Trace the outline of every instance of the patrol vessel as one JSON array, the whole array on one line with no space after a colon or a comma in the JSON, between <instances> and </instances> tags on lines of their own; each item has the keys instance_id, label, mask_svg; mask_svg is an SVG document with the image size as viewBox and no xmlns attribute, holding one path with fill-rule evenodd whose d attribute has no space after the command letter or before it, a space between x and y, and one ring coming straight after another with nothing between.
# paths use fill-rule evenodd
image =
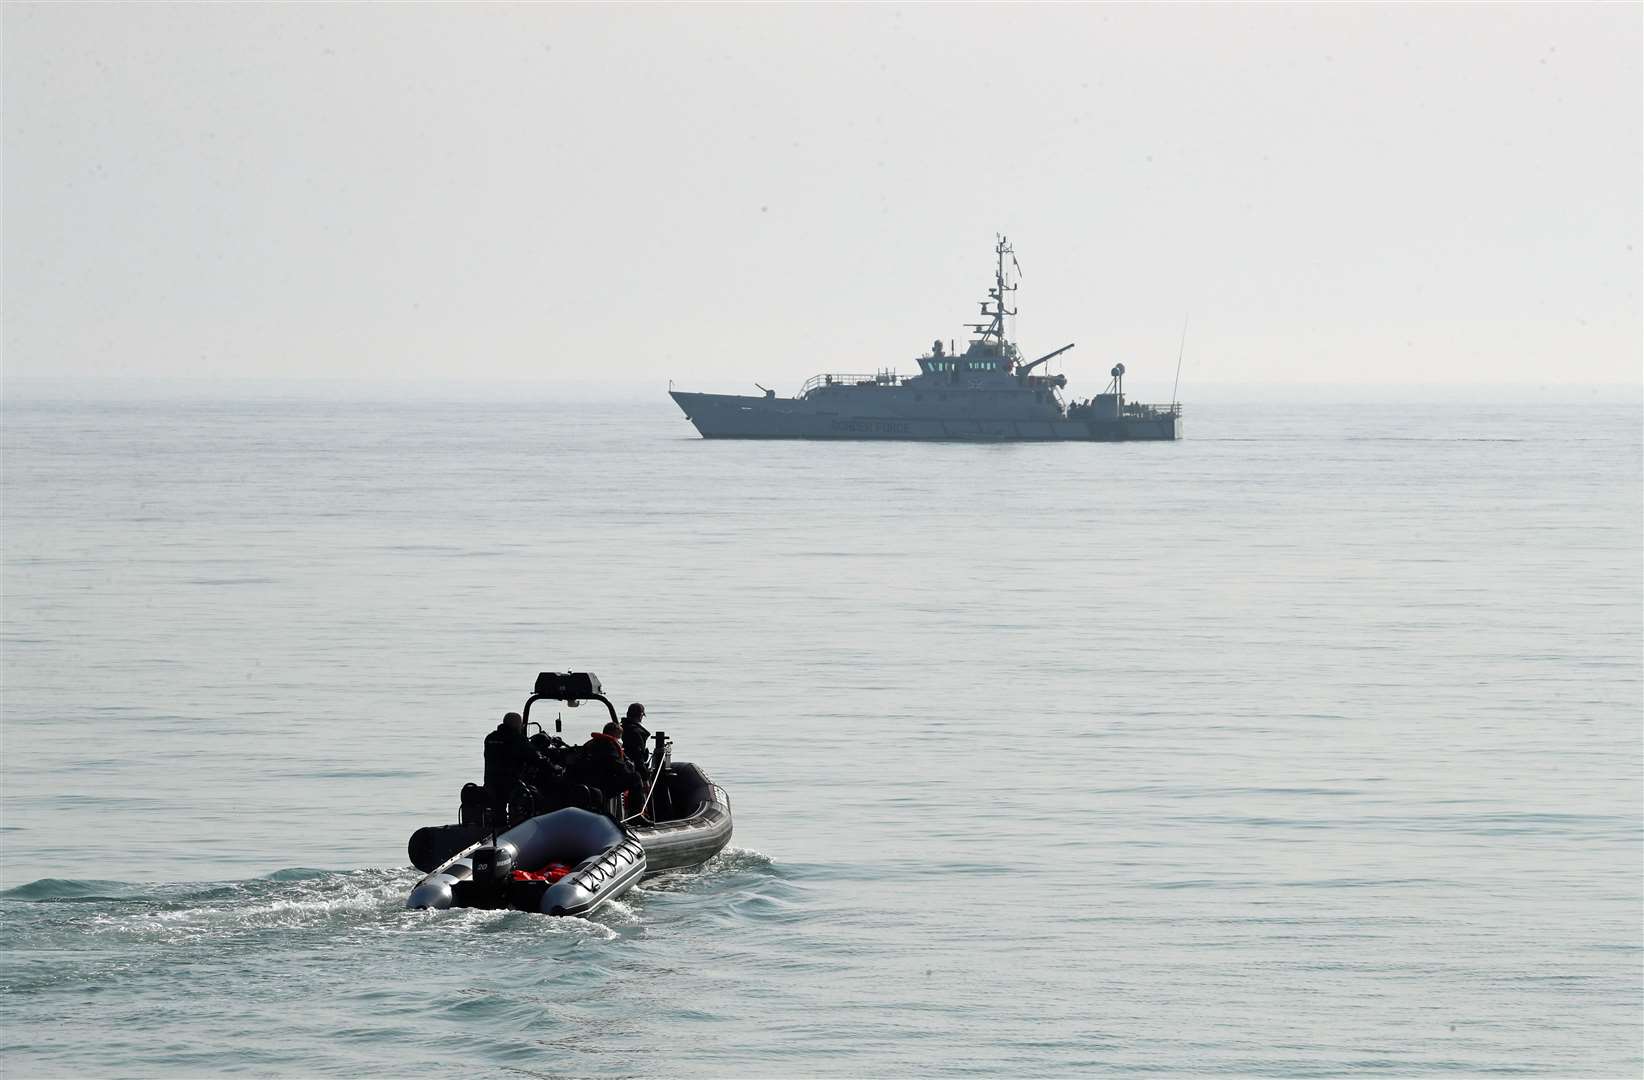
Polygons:
<instances>
[{"instance_id":1,"label":"patrol vessel","mask_svg":"<svg viewBox=\"0 0 1644 1080\"><path fill-rule=\"evenodd\" d=\"M1174 440L1182 437L1181 405L1128 403L1123 392L1124 364L1114 365L1105 391L1085 401L1064 401L1065 376L1040 374L1035 369L1074 347L1071 343L1026 363L1006 335L1007 297L1020 287L1007 281L1006 260L1021 274L1009 241L1000 235L995 244L996 270L994 286L980 302L982 321L966 325L973 335L962 353L947 349L936 339L929 354L917 358L919 373L904 375L891 368L868 374L820 374L807 381L794 398L783 398L766 388L761 396L710 394L670 390L670 395L704 438L1031 441L1095 441Z\"/></svg>"},{"instance_id":2,"label":"patrol vessel","mask_svg":"<svg viewBox=\"0 0 1644 1080\"><path fill-rule=\"evenodd\" d=\"M572 806L510 822L489 820L489 814L471 816L472 804L462 807L459 823L418 828L407 843L410 860L425 875L408 894L408 909L505 908L559 916L588 916L651 874L700 865L719 853L729 842L733 829L728 796L696 764L672 761L672 742L660 731L644 797L635 793L636 806L617 800L606 815ZM598 677L586 672L541 672L522 712L528 725L532 705L541 700L560 700L572 705L590 699L604 705L615 723L616 709L602 693Z\"/></svg>"}]
</instances>

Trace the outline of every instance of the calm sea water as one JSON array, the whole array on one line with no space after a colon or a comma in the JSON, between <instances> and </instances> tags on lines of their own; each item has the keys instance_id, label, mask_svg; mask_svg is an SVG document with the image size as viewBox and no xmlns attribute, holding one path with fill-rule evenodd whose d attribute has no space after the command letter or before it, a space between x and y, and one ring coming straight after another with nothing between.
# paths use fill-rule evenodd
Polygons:
<instances>
[{"instance_id":1,"label":"calm sea water","mask_svg":"<svg viewBox=\"0 0 1644 1080\"><path fill-rule=\"evenodd\" d=\"M6 1074L836 1075L1640 1075L1641 1047L1642 425L1637 398L1580 405L1231 405L1191 408L1181 444L1033 446L703 443L669 404L7 401L4 414L3 826L0 871L0 1042ZM406 913L408 833L453 818L460 784L479 777L481 738L545 668L595 670L620 704L634 699L731 793L737 824L732 849L704 870L655 880L591 922L500 912ZM571 734L599 718L565 709Z\"/></svg>"}]
</instances>

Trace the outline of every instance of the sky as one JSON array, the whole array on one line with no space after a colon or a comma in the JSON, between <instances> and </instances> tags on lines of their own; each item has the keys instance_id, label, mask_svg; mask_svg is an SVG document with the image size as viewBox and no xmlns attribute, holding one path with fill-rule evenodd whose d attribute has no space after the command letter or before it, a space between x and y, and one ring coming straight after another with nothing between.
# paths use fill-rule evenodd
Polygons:
<instances>
[{"instance_id":1,"label":"sky","mask_svg":"<svg viewBox=\"0 0 1644 1080\"><path fill-rule=\"evenodd\" d=\"M1187 318L1183 380L1231 384L1386 386L1635 384L1641 381L1641 101L1644 5L1051 6L193 5L6 4L3 15L3 371L10 378L471 381L658 386L751 393L755 381L792 393L811 373L909 369L935 338L961 339L990 280L995 233L1009 235L1022 268L1014 337L1031 357L1076 341L1051 367L1086 387L1123 360L1133 387L1168 388Z\"/></svg>"}]
</instances>

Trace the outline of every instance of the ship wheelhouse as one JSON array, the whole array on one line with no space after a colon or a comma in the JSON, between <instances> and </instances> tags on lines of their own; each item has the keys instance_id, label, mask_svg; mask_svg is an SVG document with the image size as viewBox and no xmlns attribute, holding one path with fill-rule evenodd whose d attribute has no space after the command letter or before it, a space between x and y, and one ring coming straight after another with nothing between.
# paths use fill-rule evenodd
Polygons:
<instances>
[{"instance_id":1,"label":"ship wheelhouse","mask_svg":"<svg viewBox=\"0 0 1644 1080\"><path fill-rule=\"evenodd\" d=\"M1017 364L1014 356L992 345L980 341L971 343L971 347L963 354L954 355L943 352L940 341L936 343L931 354L917 359L922 375L960 374L967 375L996 373L1009 375Z\"/></svg>"}]
</instances>

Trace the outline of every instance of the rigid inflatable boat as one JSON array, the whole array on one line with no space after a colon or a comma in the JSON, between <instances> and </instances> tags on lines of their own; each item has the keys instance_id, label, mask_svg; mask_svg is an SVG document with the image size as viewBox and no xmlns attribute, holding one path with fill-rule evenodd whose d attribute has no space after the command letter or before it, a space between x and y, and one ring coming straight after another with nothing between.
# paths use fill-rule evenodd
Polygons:
<instances>
[{"instance_id":1,"label":"rigid inflatable boat","mask_svg":"<svg viewBox=\"0 0 1644 1080\"><path fill-rule=\"evenodd\" d=\"M459 824L425 827L414 832L407 847L412 863L427 875L409 893L408 909L443 909L453 907L506 908L556 915L589 915L649 874L701 865L724 848L732 835L732 821L728 797L696 764L672 761L672 743L659 731L644 798L633 814L625 814L621 799L613 801L605 814L571 806L532 816L507 827L465 803ZM600 701L615 719L615 707L601 694L598 679L589 673L542 673L522 712L528 725L531 705L539 700Z\"/></svg>"}]
</instances>

